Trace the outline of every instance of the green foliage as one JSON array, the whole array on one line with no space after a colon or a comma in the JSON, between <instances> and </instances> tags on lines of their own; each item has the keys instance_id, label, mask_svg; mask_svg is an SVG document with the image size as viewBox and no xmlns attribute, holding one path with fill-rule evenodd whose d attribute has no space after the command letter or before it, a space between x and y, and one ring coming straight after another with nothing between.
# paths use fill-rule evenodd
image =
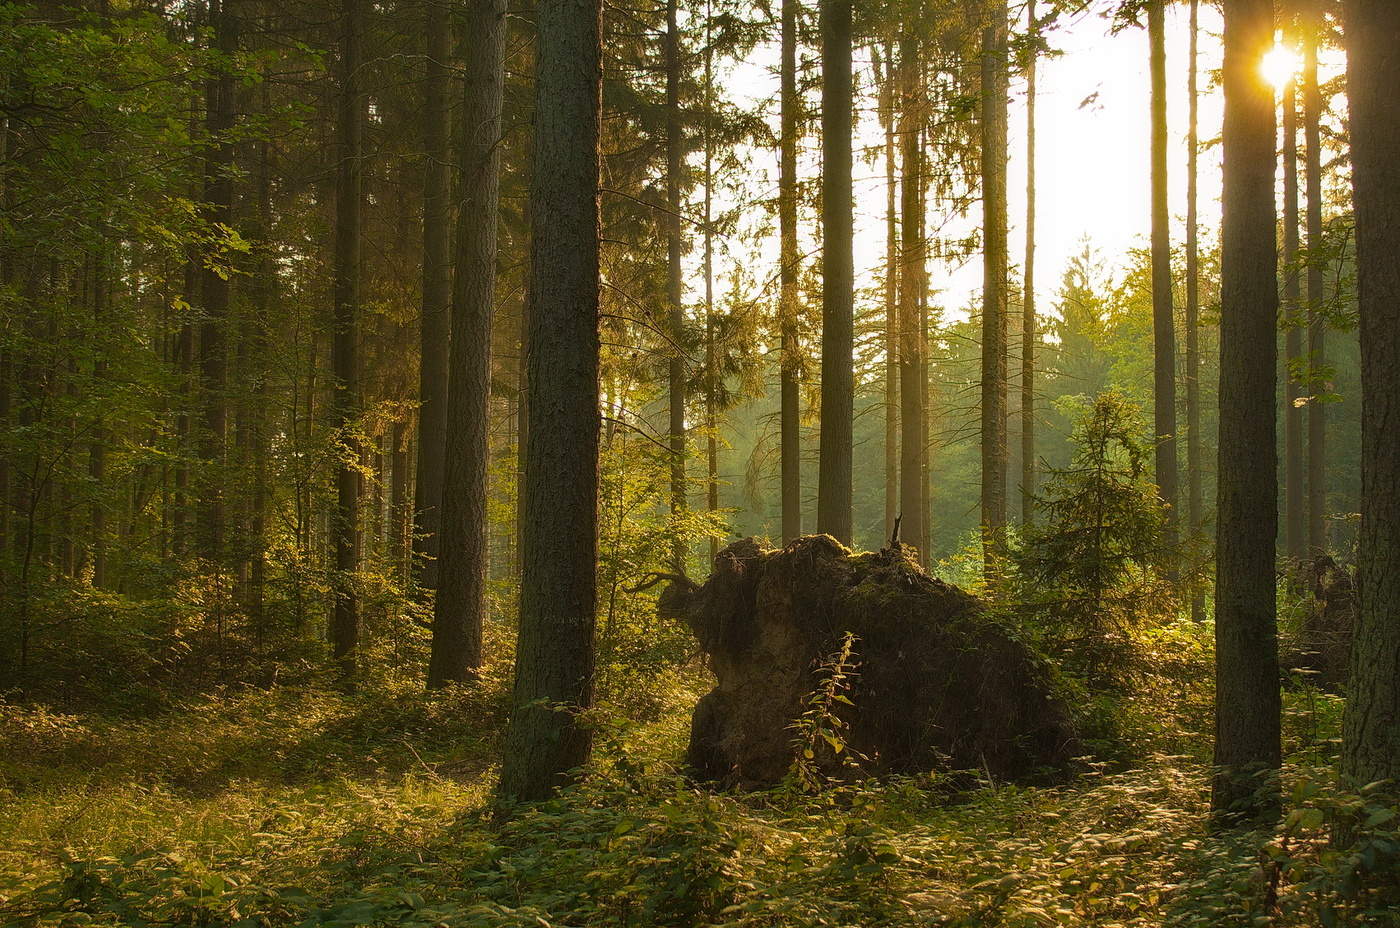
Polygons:
<instances>
[{"instance_id":1,"label":"green foliage","mask_svg":"<svg viewBox=\"0 0 1400 928\"><path fill-rule=\"evenodd\" d=\"M1084 677L1093 691L1122 686L1132 669L1135 631L1171 615L1172 592L1160 577L1159 566L1167 553L1161 549L1162 509L1155 489L1147 478L1147 451L1135 408L1116 393L1101 393L1085 412L1073 435L1077 450L1070 467L1051 471L1038 504L1042 519L1025 531L1014 553L1016 596L1045 649L1068 669Z\"/></svg>"}]
</instances>

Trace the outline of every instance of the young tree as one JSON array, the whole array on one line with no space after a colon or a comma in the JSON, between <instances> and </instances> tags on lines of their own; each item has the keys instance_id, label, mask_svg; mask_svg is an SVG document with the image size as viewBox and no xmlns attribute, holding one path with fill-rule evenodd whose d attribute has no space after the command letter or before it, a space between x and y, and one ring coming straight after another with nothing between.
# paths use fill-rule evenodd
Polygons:
<instances>
[{"instance_id":1,"label":"young tree","mask_svg":"<svg viewBox=\"0 0 1400 928\"><path fill-rule=\"evenodd\" d=\"M1400 589L1400 456L1396 455L1394 425L1400 415L1400 160L1400 111L1394 92L1400 84L1400 6L1388 0L1347 0L1348 87L1356 228L1363 401L1361 526L1358 544L1358 609L1350 669L1349 699L1344 714L1342 773L1356 786L1378 780L1400 781Z\"/></svg>"},{"instance_id":2,"label":"young tree","mask_svg":"<svg viewBox=\"0 0 1400 928\"><path fill-rule=\"evenodd\" d=\"M1260 62L1273 41L1273 0L1226 0L1224 7L1224 69L1222 266L1216 618L1215 773L1212 810L1223 818L1276 811L1277 801L1259 801L1260 775L1277 770L1281 760L1280 709L1275 600L1275 538L1277 526L1276 395L1277 248L1275 243L1274 166L1275 125L1273 92L1260 73Z\"/></svg>"},{"instance_id":3,"label":"young tree","mask_svg":"<svg viewBox=\"0 0 1400 928\"><path fill-rule=\"evenodd\" d=\"M823 158L821 206L823 234L822 264L823 300L821 406L817 531L829 534L846 545L852 542L852 471L854 392L853 350L854 346L854 289L852 148L853 85L852 78L852 0L820 0L822 51L822 136Z\"/></svg>"},{"instance_id":4,"label":"young tree","mask_svg":"<svg viewBox=\"0 0 1400 928\"><path fill-rule=\"evenodd\" d=\"M447 0L426 0L424 26L427 45L423 105L423 232L419 399L415 502L414 552L419 582L428 589L437 589L442 495L446 458L445 425L448 396L451 292L450 225L449 63L451 31Z\"/></svg>"},{"instance_id":5,"label":"young tree","mask_svg":"<svg viewBox=\"0 0 1400 928\"><path fill-rule=\"evenodd\" d=\"M1007 225L1007 13L1006 0L990 0L981 34L981 166L983 209L984 268L982 314L981 389L981 515L984 539L984 558L990 574L1003 549L1006 516L1006 481L1008 465L1007 426L1007 286L1008 264Z\"/></svg>"},{"instance_id":6,"label":"young tree","mask_svg":"<svg viewBox=\"0 0 1400 928\"><path fill-rule=\"evenodd\" d=\"M797 326L799 257L798 253L796 169L800 103L796 86L797 18L800 0L782 0L781 18L779 202L780 250L780 431L782 536L787 542L801 535L800 420L799 350Z\"/></svg>"},{"instance_id":7,"label":"young tree","mask_svg":"<svg viewBox=\"0 0 1400 928\"><path fill-rule=\"evenodd\" d=\"M1176 544L1177 503L1176 396L1175 386L1176 364L1167 173L1168 144L1165 33L1165 0L1149 0L1147 7L1150 50L1152 135L1151 148L1151 240L1154 348L1154 429L1156 441L1155 472L1160 495L1167 506L1163 538L1164 547L1171 552Z\"/></svg>"},{"instance_id":8,"label":"young tree","mask_svg":"<svg viewBox=\"0 0 1400 928\"><path fill-rule=\"evenodd\" d=\"M481 665L482 632L487 612L487 478L489 447L488 415L491 380L491 347L496 264L506 21L506 0L468 0L466 7L465 87L460 168L462 185L452 300L452 343L440 547L441 570L438 578L428 687L468 680Z\"/></svg>"},{"instance_id":9,"label":"young tree","mask_svg":"<svg viewBox=\"0 0 1400 928\"><path fill-rule=\"evenodd\" d=\"M333 324L332 363L333 397L329 420L342 445L337 471L337 499L332 525L336 578L329 632L332 654L343 682L352 683L356 675L360 632L360 617L353 576L359 564L358 510L360 501L359 442L353 437L358 411L358 318L360 297L361 212L363 195L361 151L366 102L361 87L364 0L341 0L340 81L338 101L336 199L333 266Z\"/></svg>"},{"instance_id":10,"label":"young tree","mask_svg":"<svg viewBox=\"0 0 1400 928\"><path fill-rule=\"evenodd\" d=\"M503 757L500 790L506 799L538 800L552 793L570 771L586 761L591 750L591 731L578 712L591 706L593 686L599 428L598 393L599 217L598 184L601 95L601 5L598 1L544 0L538 4L533 172L528 374L531 391L519 629L513 711Z\"/></svg>"}]
</instances>

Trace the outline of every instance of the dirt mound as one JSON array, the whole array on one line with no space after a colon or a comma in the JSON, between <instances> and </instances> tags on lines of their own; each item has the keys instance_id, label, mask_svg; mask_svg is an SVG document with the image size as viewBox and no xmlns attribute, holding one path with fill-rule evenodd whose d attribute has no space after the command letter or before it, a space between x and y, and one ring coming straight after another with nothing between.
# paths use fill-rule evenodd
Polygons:
<instances>
[{"instance_id":1,"label":"dirt mound","mask_svg":"<svg viewBox=\"0 0 1400 928\"><path fill-rule=\"evenodd\" d=\"M836 714L848 724L846 740L871 773L923 771L936 768L981 770L998 780L1035 778L1064 765L1079 749L1068 711L1052 694L1045 665L1005 627L989 617L977 598L922 571L905 547L855 555L827 535L803 536L780 550L767 549L751 538L732 543L716 556L713 575L702 586L674 582L661 597L660 611L687 624L709 656L719 683L694 710L688 761L703 776L745 786L773 785L790 769L794 756L792 724L819 682L821 660L838 648L846 633L854 634L858 672ZM824 759L835 769L834 754Z\"/></svg>"}]
</instances>

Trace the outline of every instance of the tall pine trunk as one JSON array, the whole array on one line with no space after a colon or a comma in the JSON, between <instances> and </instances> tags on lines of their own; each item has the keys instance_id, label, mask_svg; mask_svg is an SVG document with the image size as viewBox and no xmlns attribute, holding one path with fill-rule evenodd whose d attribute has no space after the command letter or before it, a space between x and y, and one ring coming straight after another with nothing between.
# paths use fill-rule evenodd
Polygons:
<instances>
[{"instance_id":1,"label":"tall pine trunk","mask_svg":"<svg viewBox=\"0 0 1400 928\"><path fill-rule=\"evenodd\" d=\"M1190 608L1193 621L1202 622L1205 618L1205 589L1199 564L1203 521L1203 449L1201 433L1199 333L1199 274L1198 200L1199 122L1198 68L1199 0L1190 0L1188 100L1186 256L1185 371L1187 430L1187 471L1188 493L1187 528L1192 555L1190 593Z\"/></svg>"},{"instance_id":2,"label":"tall pine trunk","mask_svg":"<svg viewBox=\"0 0 1400 928\"><path fill-rule=\"evenodd\" d=\"M848 545L853 541L852 512L854 285L852 151L853 84L852 79L852 0L820 0L822 55L822 138L823 160L821 205L823 231L822 262L823 300L821 406L817 529Z\"/></svg>"},{"instance_id":3,"label":"tall pine trunk","mask_svg":"<svg viewBox=\"0 0 1400 928\"><path fill-rule=\"evenodd\" d=\"M799 260L797 230L796 158L800 103L796 83L797 12L800 0L782 0L781 21L780 107L781 115L779 166L780 286L780 335L781 341L780 380L780 483L782 536L786 542L798 537L802 530L799 354L797 321Z\"/></svg>"},{"instance_id":4,"label":"tall pine trunk","mask_svg":"<svg viewBox=\"0 0 1400 928\"><path fill-rule=\"evenodd\" d=\"M427 683L430 689L472 678L481 665L483 628L488 608L487 480L489 457L489 408L491 377L491 348L496 266L505 43L507 6L505 0L469 0L466 6L465 91L463 107L461 167L462 196L457 230L451 330L452 345L446 429L446 460L442 498L440 564Z\"/></svg>"},{"instance_id":5,"label":"tall pine trunk","mask_svg":"<svg viewBox=\"0 0 1400 928\"><path fill-rule=\"evenodd\" d=\"M360 539L358 520L360 485L358 466L361 445L354 436L358 414L358 321L360 293L362 178L361 156L365 99L360 88L364 0L341 0L340 86L338 99L336 201L333 266L333 336L331 354L333 396L328 418L341 443L337 468L337 499L331 525L336 571L329 633L332 655L343 683L352 684L356 676L360 633L360 617L354 575L358 568Z\"/></svg>"},{"instance_id":6,"label":"tall pine trunk","mask_svg":"<svg viewBox=\"0 0 1400 928\"><path fill-rule=\"evenodd\" d=\"M1007 290L1008 268L1007 220L1007 5L1005 0L991 0L981 35L981 166L983 206L984 272L982 310L981 381L981 514L985 570L992 575L1003 550L1007 510L1006 493L1008 463L1007 418L1008 363L1007 358Z\"/></svg>"},{"instance_id":7,"label":"tall pine trunk","mask_svg":"<svg viewBox=\"0 0 1400 928\"><path fill-rule=\"evenodd\" d=\"M1280 148L1284 178L1283 201L1283 323L1285 328L1284 391L1284 480L1285 502L1284 534L1286 555L1296 566L1306 555L1306 523L1304 477L1303 410L1299 404L1305 393L1299 376L1303 362L1303 321L1300 317L1300 282L1297 270L1299 255L1299 190L1297 164L1296 87L1291 79L1285 86L1282 96L1282 142Z\"/></svg>"},{"instance_id":8,"label":"tall pine trunk","mask_svg":"<svg viewBox=\"0 0 1400 928\"><path fill-rule=\"evenodd\" d=\"M923 322L921 318L924 256L920 225L922 205L922 163L919 88L919 41L910 28L901 36L899 65L900 105L899 131L902 151L901 221L902 225L899 282L900 449L900 492L901 536L917 548L921 561L927 564L928 536L924 520L926 512L924 469L926 449L924 439L926 432L923 380L925 365Z\"/></svg>"},{"instance_id":9,"label":"tall pine trunk","mask_svg":"<svg viewBox=\"0 0 1400 928\"><path fill-rule=\"evenodd\" d=\"M601 96L601 4L596 0L541 0L538 7L533 174L531 190L532 235L529 325L529 432L520 614L513 712L505 744L500 789L507 799L536 800L547 796L590 756L590 726L578 713L592 704L596 579L599 338L598 329L599 243L598 173Z\"/></svg>"},{"instance_id":10,"label":"tall pine trunk","mask_svg":"<svg viewBox=\"0 0 1400 928\"><path fill-rule=\"evenodd\" d=\"M1400 82L1400 6L1391 0L1350 0L1347 4L1348 84L1357 244L1357 277L1360 320L1362 404L1361 523L1358 545L1358 613L1351 660L1348 701L1344 713L1342 771L1347 780L1357 786L1379 780L1400 781L1400 592L1400 458L1395 449L1395 423L1400 420L1400 159L1400 112L1394 93Z\"/></svg>"},{"instance_id":11,"label":"tall pine trunk","mask_svg":"<svg viewBox=\"0 0 1400 928\"><path fill-rule=\"evenodd\" d=\"M668 330L672 341L668 370L669 438L670 448L670 506L673 518L685 513L687 500L686 473L686 373L683 353L685 320L684 316L682 274L681 178L684 149L679 98L680 72L680 41L677 17L677 0L667 0L665 46L666 72L666 205ZM677 572L683 573L688 554L685 542L678 537L673 548L673 561Z\"/></svg>"},{"instance_id":12,"label":"tall pine trunk","mask_svg":"<svg viewBox=\"0 0 1400 928\"><path fill-rule=\"evenodd\" d=\"M451 34L448 0L425 0L426 68L423 114L424 160L423 189L423 253L420 344L421 348L415 502L414 554L418 581L429 590L438 588L439 533L446 450L445 426L449 376L451 277L450 238L450 200L449 63Z\"/></svg>"},{"instance_id":13,"label":"tall pine trunk","mask_svg":"<svg viewBox=\"0 0 1400 928\"><path fill-rule=\"evenodd\" d=\"M1036 123L1037 65L1039 36L1034 0L1028 0L1027 7L1028 30L1032 43L1027 64L1026 138L1027 142L1025 254L1022 302L1021 387L1021 521L1025 526L1033 523L1037 480L1035 441L1035 370L1038 334L1035 300L1036 210Z\"/></svg>"},{"instance_id":14,"label":"tall pine trunk","mask_svg":"<svg viewBox=\"0 0 1400 928\"><path fill-rule=\"evenodd\" d=\"M1307 7L1304 29L1303 98L1304 117L1307 247L1311 253L1307 266L1308 337L1308 364L1313 369L1321 369L1326 363L1326 317L1322 310L1324 295L1324 264L1318 257L1323 245L1323 211L1321 180L1321 139L1320 126L1322 102L1318 84L1318 46L1322 20L1319 0L1313 0ZM1308 549L1314 554L1325 552L1328 547L1326 524L1326 434L1327 404L1314 400L1308 404L1307 439L1307 523Z\"/></svg>"},{"instance_id":15,"label":"tall pine trunk","mask_svg":"<svg viewBox=\"0 0 1400 928\"><path fill-rule=\"evenodd\" d=\"M220 562L224 543L224 461L227 426L227 358L226 335L230 305L230 274L223 266L232 256L217 253L206 258L201 274L203 317L199 330L198 357L201 383L202 427L198 444L201 462L197 539L199 555L215 563ZM234 141L231 134L236 119L232 56L237 52L237 16L230 8L236 0L210 0L209 13L213 26L215 47L222 57L215 73L206 83L206 124L209 147L204 164L204 196L210 222L224 228L232 228Z\"/></svg>"},{"instance_id":16,"label":"tall pine trunk","mask_svg":"<svg viewBox=\"0 0 1400 928\"><path fill-rule=\"evenodd\" d=\"M1167 508L1163 534L1163 546L1167 552L1169 571L1175 571L1178 511L1175 377L1176 373L1175 330L1173 303L1167 166L1168 146L1165 33L1165 0L1149 0L1148 9L1151 85L1151 238L1154 350L1154 397L1155 471L1159 494Z\"/></svg>"},{"instance_id":17,"label":"tall pine trunk","mask_svg":"<svg viewBox=\"0 0 1400 928\"><path fill-rule=\"evenodd\" d=\"M900 377L899 354L900 325L898 292L899 270L898 204L897 200L895 98L897 78L893 43L887 43L885 53L886 68L880 86L880 118L884 134L884 154L886 205L885 279L884 283L885 339L884 505L885 509L885 538L891 537L899 510L899 461L900 457L899 428Z\"/></svg>"},{"instance_id":18,"label":"tall pine trunk","mask_svg":"<svg viewBox=\"0 0 1400 928\"><path fill-rule=\"evenodd\" d=\"M1275 539L1277 527L1276 393L1277 249L1275 242L1274 163L1275 125L1273 92L1260 74L1259 63L1273 41L1272 0L1226 0L1224 7L1224 72L1222 260L1216 619L1215 775L1211 808L1224 818L1277 811L1277 799L1260 775L1270 776L1280 765L1280 708L1275 599Z\"/></svg>"}]
</instances>

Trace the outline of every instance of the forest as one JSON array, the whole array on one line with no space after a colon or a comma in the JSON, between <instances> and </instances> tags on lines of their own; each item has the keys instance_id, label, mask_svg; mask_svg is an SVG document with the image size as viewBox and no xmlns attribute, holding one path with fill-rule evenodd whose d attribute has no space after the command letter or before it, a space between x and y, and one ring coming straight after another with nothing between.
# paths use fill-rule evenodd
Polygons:
<instances>
[{"instance_id":1,"label":"forest","mask_svg":"<svg viewBox=\"0 0 1400 928\"><path fill-rule=\"evenodd\" d=\"M1384 0L0 0L0 926L402 926L406 928L1400 926L1400 2Z\"/></svg>"}]
</instances>

